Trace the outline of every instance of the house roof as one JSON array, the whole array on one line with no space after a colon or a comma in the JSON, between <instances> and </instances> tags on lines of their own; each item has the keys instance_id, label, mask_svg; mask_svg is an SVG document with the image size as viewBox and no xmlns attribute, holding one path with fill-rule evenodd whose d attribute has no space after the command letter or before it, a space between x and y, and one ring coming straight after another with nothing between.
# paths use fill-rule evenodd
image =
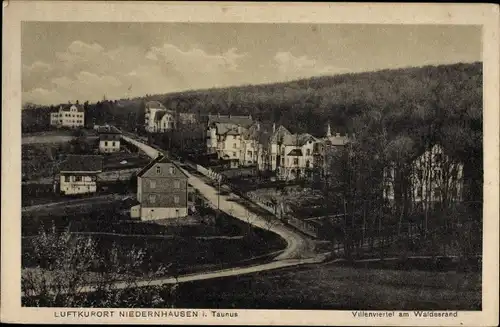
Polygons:
<instances>
[{"instance_id":1,"label":"house roof","mask_svg":"<svg viewBox=\"0 0 500 327\"><path fill-rule=\"evenodd\" d=\"M213 115L209 114L208 117L208 124L210 125L214 123L225 123L239 125L246 128L250 127L252 125L253 121L251 116L245 116L223 115Z\"/></svg>"},{"instance_id":2,"label":"house roof","mask_svg":"<svg viewBox=\"0 0 500 327\"><path fill-rule=\"evenodd\" d=\"M122 133L119 129L114 126L100 126L97 131L100 134L120 134Z\"/></svg>"},{"instance_id":3,"label":"house roof","mask_svg":"<svg viewBox=\"0 0 500 327\"><path fill-rule=\"evenodd\" d=\"M68 155L65 160L61 163L60 170L62 172L74 172L79 171L98 172L102 171L103 167L103 160L102 156L92 155Z\"/></svg>"},{"instance_id":4,"label":"house roof","mask_svg":"<svg viewBox=\"0 0 500 327\"><path fill-rule=\"evenodd\" d=\"M162 109L166 110L166 109L163 104L158 101L147 101L145 105L146 109Z\"/></svg>"},{"instance_id":5,"label":"house roof","mask_svg":"<svg viewBox=\"0 0 500 327\"><path fill-rule=\"evenodd\" d=\"M164 111L157 112L154 118L155 121L161 121L163 117L167 114L167 111L166 110Z\"/></svg>"},{"instance_id":6,"label":"house roof","mask_svg":"<svg viewBox=\"0 0 500 327\"><path fill-rule=\"evenodd\" d=\"M70 111L70 110L73 106L76 107L77 111L80 112L84 112L84 109L82 105L78 104L65 104L60 106L59 110L64 111Z\"/></svg>"},{"instance_id":7,"label":"house roof","mask_svg":"<svg viewBox=\"0 0 500 327\"><path fill-rule=\"evenodd\" d=\"M302 155L302 150L300 149L292 149L288 154L288 156L302 156L303 154Z\"/></svg>"},{"instance_id":8,"label":"house roof","mask_svg":"<svg viewBox=\"0 0 500 327\"><path fill-rule=\"evenodd\" d=\"M281 125L274 131L276 132L272 133L270 141L274 143L279 143L281 138L283 142L285 142L285 138L289 138L292 135L291 132L282 125Z\"/></svg>"},{"instance_id":9,"label":"house roof","mask_svg":"<svg viewBox=\"0 0 500 327\"><path fill-rule=\"evenodd\" d=\"M217 134L222 135L240 135L239 126L235 124L229 123L214 123L215 126L217 130Z\"/></svg>"},{"instance_id":10,"label":"house roof","mask_svg":"<svg viewBox=\"0 0 500 327\"><path fill-rule=\"evenodd\" d=\"M325 143L335 146L340 146L344 145L348 143L349 139L347 136L338 136L340 137L334 136L330 136L325 139Z\"/></svg>"},{"instance_id":11,"label":"house roof","mask_svg":"<svg viewBox=\"0 0 500 327\"><path fill-rule=\"evenodd\" d=\"M151 161L137 173L137 177L141 177L142 176L158 163L167 163L171 164L175 167L187 178L189 177L179 166L165 156L161 155L159 155L159 156Z\"/></svg>"}]
</instances>

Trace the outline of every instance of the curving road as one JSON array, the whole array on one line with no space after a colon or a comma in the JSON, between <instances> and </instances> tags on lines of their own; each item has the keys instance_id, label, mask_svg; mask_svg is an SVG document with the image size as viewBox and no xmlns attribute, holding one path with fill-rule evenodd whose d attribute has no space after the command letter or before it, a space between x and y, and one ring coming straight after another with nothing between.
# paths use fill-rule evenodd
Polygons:
<instances>
[{"instance_id":1,"label":"curving road","mask_svg":"<svg viewBox=\"0 0 500 327\"><path fill-rule=\"evenodd\" d=\"M231 193L224 195L219 195L216 188L208 184L200 178L193 175L181 167L188 177L189 184L200 192L210 202L213 207L217 208L218 201L220 210L236 218L246 222L254 226L271 231L283 238L287 243L287 249L274 259L276 260L282 260L306 258L311 258L315 256L312 241L281 222L277 217L275 221L271 221L253 213L240 202L244 202L238 195ZM122 135L124 140L129 142L135 145L145 152L150 158L155 158L159 155L160 151L140 141Z\"/></svg>"}]
</instances>

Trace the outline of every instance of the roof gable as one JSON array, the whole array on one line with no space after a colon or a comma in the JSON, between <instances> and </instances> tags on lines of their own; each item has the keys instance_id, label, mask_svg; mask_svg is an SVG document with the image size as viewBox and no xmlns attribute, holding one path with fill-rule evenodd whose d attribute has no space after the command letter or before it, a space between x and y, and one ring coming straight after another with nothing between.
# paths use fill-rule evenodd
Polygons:
<instances>
[{"instance_id":1,"label":"roof gable","mask_svg":"<svg viewBox=\"0 0 500 327\"><path fill-rule=\"evenodd\" d=\"M60 111L69 112L72 110L70 109L76 109L77 112L84 112L84 108L79 104L67 104L65 105L61 105L59 109Z\"/></svg>"},{"instance_id":2,"label":"roof gable","mask_svg":"<svg viewBox=\"0 0 500 327\"><path fill-rule=\"evenodd\" d=\"M188 175L178 166L174 162L170 161L167 157L162 156L158 156L157 158L151 161L151 162L138 172L137 176L140 177L162 178L169 177L183 177L188 178ZM173 174L169 171L170 166L174 169ZM158 175L155 167L160 167Z\"/></svg>"}]
</instances>

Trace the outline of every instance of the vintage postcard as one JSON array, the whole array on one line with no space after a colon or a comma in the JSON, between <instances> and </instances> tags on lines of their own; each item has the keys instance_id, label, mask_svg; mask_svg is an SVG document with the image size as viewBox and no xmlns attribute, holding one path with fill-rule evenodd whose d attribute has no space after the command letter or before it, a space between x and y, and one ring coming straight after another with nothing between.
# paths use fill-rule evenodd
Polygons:
<instances>
[{"instance_id":1,"label":"vintage postcard","mask_svg":"<svg viewBox=\"0 0 500 327\"><path fill-rule=\"evenodd\" d=\"M376 4L84 1L4 1L2 109L2 165L1 322L80 324L107 323L233 325L324 325L493 326L498 325L499 137L499 6L484 4Z\"/></svg>"}]
</instances>

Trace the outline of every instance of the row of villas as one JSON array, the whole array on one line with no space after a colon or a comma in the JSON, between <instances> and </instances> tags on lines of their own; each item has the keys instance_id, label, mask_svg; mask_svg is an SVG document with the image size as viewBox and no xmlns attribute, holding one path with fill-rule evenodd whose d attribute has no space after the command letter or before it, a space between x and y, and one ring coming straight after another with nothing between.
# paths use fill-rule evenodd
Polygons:
<instances>
[{"instance_id":1,"label":"row of villas","mask_svg":"<svg viewBox=\"0 0 500 327\"><path fill-rule=\"evenodd\" d=\"M324 155L327 147L333 147L344 146L349 141L349 135L342 136L338 133L332 135L329 124L324 137L318 138L307 133L293 134L284 126L275 124L269 125L253 120L251 116L230 116L218 115L208 115L207 140L207 153L212 154L217 154L218 159L228 161L231 167L254 166L263 171L273 171L277 173L278 178L288 180L306 176L311 176L314 168L323 168L326 164Z\"/></svg>"},{"instance_id":2,"label":"row of villas","mask_svg":"<svg viewBox=\"0 0 500 327\"><path fill-rule=\"evenodd\" d=\"M326 127L325 137L315 137L307 133L293 134L285 126L268 125L252 120L252 116L239 116L209 115L207 130L207 153L216 154L219 159L229 161L231 167L250 166L255 166L262 171L274 171L279 179L290 180L302 177L311 177L315 173L324 174L332 165L330 153L347 145L355 138L355 134L347 135L332 133L329 123ZM463 186L463 164L454 160L447 154L442 146L435 144L431 148L420 151L413 160L406 178L411 186L407 196L415 203L432 203L438 201L461 201ZM394 163L384 169L384 197L390 201L394 201L401 178L397 176L397 170Z\"/></svg>"}]
</instances>

